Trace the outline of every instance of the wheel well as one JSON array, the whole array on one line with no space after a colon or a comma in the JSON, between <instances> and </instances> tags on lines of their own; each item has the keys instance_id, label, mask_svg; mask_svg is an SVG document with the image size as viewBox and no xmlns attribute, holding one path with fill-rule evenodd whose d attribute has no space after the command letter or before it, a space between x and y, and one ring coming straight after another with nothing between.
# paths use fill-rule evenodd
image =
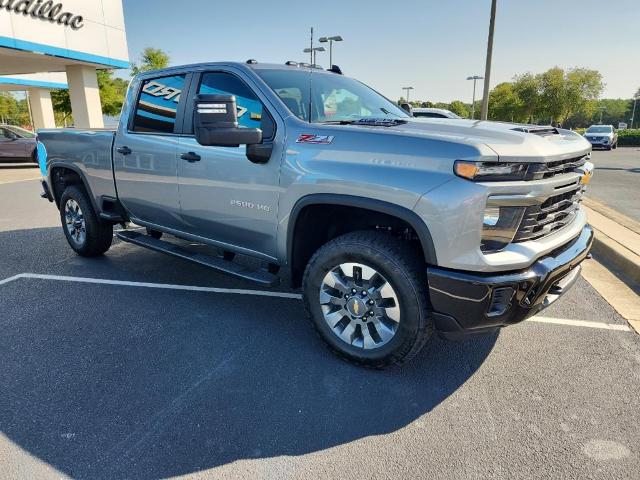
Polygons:
<instances>
[{"instance_id":1,"label":"wheel well","mask_svg":"<svg viewBox=\"0 0 640 480\"><path fill-rule=\"evenodd\" d=\"M72 185L78 185L84 188L84 185L82 179L78 173L71 169L63 167L54 167L51 171L50 175L52 184L51 186L56 205L59 207L62 194L67 186Z\"/></svg>"},{"instance_id":2,"label":"wheel well","mask_svg":"<svg viewBox=\"0 0 640 480\"><path fill-rule=\"evenodd\" d=\"M315 252L323 245L334 238L350 232L366 230L376 230L393 235L406 241L417 251L421 259L425 258L422 244L419 235L409 222L396 216L370 209L336 204L316 204L303 207L296 217L294 229L290 244L290 253L291 283L294 288L299 287L307 264Z\"/></svg>"}]
</instances>

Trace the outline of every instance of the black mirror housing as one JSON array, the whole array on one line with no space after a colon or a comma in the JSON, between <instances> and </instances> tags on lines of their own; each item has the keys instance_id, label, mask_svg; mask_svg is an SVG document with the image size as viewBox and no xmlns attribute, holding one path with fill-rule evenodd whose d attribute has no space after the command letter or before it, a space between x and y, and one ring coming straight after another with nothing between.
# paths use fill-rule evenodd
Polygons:
<instances>
[{"instance_id":1,"label":"black mirror housing","mask_svg":"<svg viewBox=\"0 0 640 480\"><path fill-rule=\"evenodd\" d=\"M412 108L410 104L406 102L404 102L399 106L413 117L413 112Z\"/></svg>"},{"instance_id":2,"label":"black mirror housing","mask_svg":"<svg viewBox=\"0 0 640 480\"><path fill-rule=\"evenodd\" d=\"M194 131L197 142L204 146L224 146L237 147L241 145L250 145L262 143L262 131L258 129L242 128L238 126L236 98L232 95L200 94L195 97L194 114Z\"/></svg>"}]
</instances>

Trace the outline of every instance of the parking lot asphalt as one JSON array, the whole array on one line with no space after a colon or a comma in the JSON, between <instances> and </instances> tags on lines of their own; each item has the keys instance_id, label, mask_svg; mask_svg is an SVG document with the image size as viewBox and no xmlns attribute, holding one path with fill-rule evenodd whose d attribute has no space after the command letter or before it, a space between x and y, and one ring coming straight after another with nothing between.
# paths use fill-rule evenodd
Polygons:
<instances>
[{"instance_id":1,"label":"parking lot asphalt","mask_svg":"<svg viewBox=\"0 0 640 480\"><path fill-rule=\"evenodd\" d=\"M0 478L163 478L183 475L192 478L528 478L636 478L640 467L640 337L625 328L626 322L582 278L566 296L541 314L548 319L581 320L619 329L592 328L556 323L525 322L495 334L460 343L436 339L406 366L379 372L351 366L328 353L307 323L300 300L263 295L251 285L184 262L119 242L102 258L86 259L76 256L66 244L54 206L39 198L37 181L0 184L0 466ZM232 293L177 286L251 290ZM26 273L39 274L38 278L12 277Z\"/></svg>"},{"instance_id":2,"label":"parking lot asphalt","mask_svg":"<svg viewBox=\"0 0 640 480\"><path fill-rule=\"evenodd\" d=\"M601 201L621 213L635 220L640 222L640 147L619 147L618 149L609 151L593 150L592 159L596 169L588 190L588 196Z\"/></svg>"}]
</instances>

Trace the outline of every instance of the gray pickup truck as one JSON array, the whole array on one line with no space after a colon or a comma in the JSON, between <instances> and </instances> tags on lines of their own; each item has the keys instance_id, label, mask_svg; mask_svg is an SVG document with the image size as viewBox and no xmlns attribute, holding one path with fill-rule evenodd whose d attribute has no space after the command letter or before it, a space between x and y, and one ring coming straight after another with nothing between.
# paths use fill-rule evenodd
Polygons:
<instances>
[{"instance_id":1,"label":"gray pickup truck","mask_svg":"<svg viewBox=\"0 0 640 480\"><path fill-rule=\"evenodd\" d=\"M178 257L267 286L276 285L281 275L303 291L304 303L315 329L335 352L356 363L379 368L411 359L436 332L448 338L490 331L524 320L552 303L574 283L591 246L593 234L579 205L592 171L589 142L576 133L555 128L455 119L416 119L378 93L334 68L329 71L290 62L284 65L261 64L251 60L245 63L212 63L179 67L137 75L130 85L118 130L39 130L38 157L44 175L43 196L57 205L68 244L81 256L105 254L112 242L114 225L134 223L147 231L120 229L116 234L121 240ZM193 242L209 245L213 254L195 253L189 246Z\"/></svg>"}]
</instances>

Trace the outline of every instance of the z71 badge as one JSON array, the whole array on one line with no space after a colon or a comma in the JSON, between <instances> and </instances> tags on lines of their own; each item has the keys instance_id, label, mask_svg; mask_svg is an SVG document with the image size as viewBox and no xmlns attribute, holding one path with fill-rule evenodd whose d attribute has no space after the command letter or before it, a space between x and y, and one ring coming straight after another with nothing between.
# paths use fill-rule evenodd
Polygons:
<instances>
[{"instance_id":1,"label":"z71 badge","mask_svg":"<svg viewBox=\"0 0 640 480\"><path fill-rule=\"evenodd\" d=\"M323 135L307 134L302 134L297 138L296 143L324 144L330 144L333 142L334 136Z\"/></svg>"}]
</instances>

